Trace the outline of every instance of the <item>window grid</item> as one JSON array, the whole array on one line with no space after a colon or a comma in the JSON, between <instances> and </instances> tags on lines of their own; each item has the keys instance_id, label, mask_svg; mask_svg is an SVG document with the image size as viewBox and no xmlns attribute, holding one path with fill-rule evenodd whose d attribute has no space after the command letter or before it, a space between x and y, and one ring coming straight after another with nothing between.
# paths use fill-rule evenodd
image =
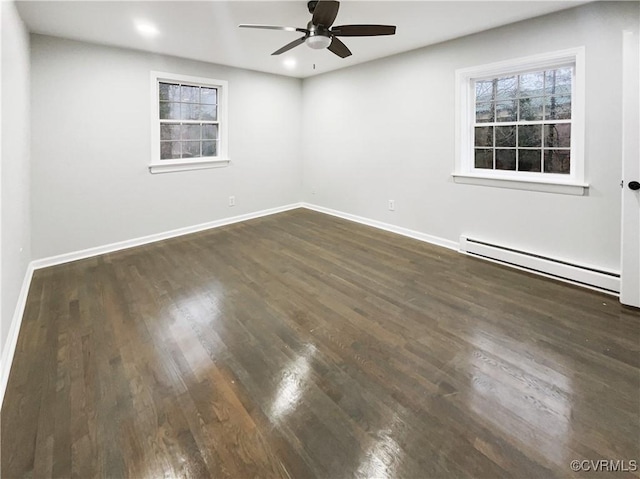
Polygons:
<instances>
[{"instance_id":1,"label":"window grid","mask_svg":"<svg viewBox=\"0 0 640 479\"><path fill-rule=\"evenodd\" d=\"M479 79L474 82L475 99L473 128L474 132L474 168L483 169L569 174L571 166L570 160L571 114L571 98L573 78L573 67L557 67L551 70L541 70L485 79ZM531 145L521 141L521 128L538 126L539 142ZM538 91L528 91L522 81L525 76L538 77ZM478 131L491 127L491 144L478 144ZM511 129L513 138L506 142L498 138L498 129ZM509 89L509 83L515 84L514 92L505 94L498 88L501 82ZM525 152L539 152L539 155L526 154L529 158L525 160ZM532 106L531 112L524 111L523 106ZM490 93L487 97L487 82L491 85ZM532 116L540 116L540 119L525 119ZM535 129L531 129L535 138Z\"/></svg>"},{"instance_id":2,"label":"window grid","mask_svg":"<svg viewBox=\"0 0 640 479\"><path fill-rule=\"evenodd\" d=\"M160 132L160 160L204 158L218 157L219 146L218 95L218 89L214 87L185 83L160 81L158 85L159 97L158 95Z\"/></svg>"}]
</instances>

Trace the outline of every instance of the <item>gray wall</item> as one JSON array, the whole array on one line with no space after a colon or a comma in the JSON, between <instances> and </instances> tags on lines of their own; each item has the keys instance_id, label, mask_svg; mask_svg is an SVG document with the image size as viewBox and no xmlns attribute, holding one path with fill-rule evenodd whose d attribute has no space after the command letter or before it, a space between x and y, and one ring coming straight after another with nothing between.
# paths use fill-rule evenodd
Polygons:
<instances>
[{"instance_id":1,"label":"gray wall","mask_svg":"<svg viewBox=\"0 0 640 479\"><path fill-rule=\"evenodd\" d=\"M618 272L620 257L621 102L621 37L623 28L638 29L638 2L605 2L591 4L301 81L210 64L41 36L32 35L32 193L33 257L42 258L305 200L322 206L411 229L455 242L463 234ZM586 179L591 185L586 197L458 184L450 177L454 167L455 69L583 45L586 49ZM159 70L229 80L230 167L159 175L149 175L149 70ZM396 200L396 212L387 211L387 200ZM238 205L229 209L227 199L234 194Z\"/></svg>"},{"instance_id":2,"label":"gray wall","mask_svg":"<svg viewBox=\"0 0 640 479\"><path fill-rule=\"evenodd\" d=\"M29 106L30 102L29 89L30 76L29 53L29 36L16 10L13 2L0 2L1 14L1 74L2 86L1 90L2 120L1 143L0 228L1 261L0 298L0 347L4 348L19 294L31 256L30 248L29 175Z\"/></svg>"},{"instance_id":3,"label":"gray wall","mask_svg":"<svg viewBox=\"0 0 640 479\"><path fill-rule=\"evenodd\" d=\"M33 256L39 258L71 252L297 202L301 196L300 122L302 105L300 80L199 62L36 35L31 36L32 73L32 196ZM150 158L150 74L151 70L213 78L229 81L229 167L151 175L147 168ZM236 196L236 207L227 206L230 195Z\"/></svg>"},{"instance_id":4,"label":"gray wall","mask_svg":"<svg viewBox=\"0 0 640 479\"><path fill-rule=\"evenodd\" d=\"M303 81L304 118L313 116L313 121L303 123L303 184L305 201L344 212L408 228L452 241L464 234L527 250L619 271L620 263L621 93L621 49L622 29L638 29L638 2L605 2L580 7L312 78ZM573 47L586 46L586 179L591 185L587 196L580 197L549 193L503 189L453 183L451 175L454 169L455 69ZM395 200L396 212L387 211L388 199Z\"/></svg>"}]
</instances>

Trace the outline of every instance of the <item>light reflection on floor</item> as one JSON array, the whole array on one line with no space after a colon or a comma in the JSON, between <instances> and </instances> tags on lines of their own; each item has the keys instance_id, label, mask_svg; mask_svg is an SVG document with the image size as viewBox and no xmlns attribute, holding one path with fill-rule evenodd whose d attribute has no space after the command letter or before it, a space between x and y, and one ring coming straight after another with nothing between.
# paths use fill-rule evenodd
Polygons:
<instances>
[{"instance_id":1,"label":"light reflection on floor","mask_svg":"<svg viewBox=\"0 0 640 479\"><path fill-rule=\"evenodd\" d=\"M400 421L395 414L389 427L378 430L370 447L366 450L361 459L356 475L356 477L384 479L389 479L398 477L398 471L403 451L394 436L396 436L395 424Z\"/></svg>"},{"instance_id":2,"label":"light reflection on floor","mask_svg":"<svg viewBox=\"0 0 640 479\"><path fill-rule=\"evenodd\" d=\"M548 369L534 359L543 358L549 354L530 342L522 346L528 350L529 363L519 362L517 367L507 360L514 353L497 342L487 341L486 335L474 333L474 345L482 344L482 349L476 349L468 357L468 365L473 394L469 401L470 408L503 432L512 440L524 442L526 446L538 451L548 460L556 464L565 465L570 459L566 455L570 448L571 433L570 426L572 410L571 398L572 386L570 378L558 373L552 375L555 381L551 385L538 379L542 376L550 376ZM531 374L526 371L532 368L539 369L544 367L545 373Z\"/></svg>"},{"instance_id":3,"label":"light reflection on floor","mask_svg":"<svg viewBox=\"0 0 640 479\"><path fill-rule=\"evenodd\" d=\"M269 409L268 414L272 421L277 422L281 421L286 415L295 410L302 399L303 393L309 378L309 374L311 370L310 361L317 349L311 344L306 344L302 353L295 359L291 361L281 373L281 379L277 389L276 393Z\"/></svg>"},{"instance_id":4,"label":"light reflection on floor","mask_svg":"<svg viewBox=\"0 0 640 479\"><path fill-rule=\"evenodd\" d=\"M223 321L224 317L215 298L225 293L222 284L212 282L208 287L208 291L214 291L214 294L207 294L195 293L184 297L172 304L168 312L174 319L171 323L170 332L160 332L162 336L170 337L180 349L191 370L199 380L204 380L207 376L215 358L211 356L212 351L205 348L202 344L198 335L194 335L194 329L204 329L215 332L217 324Z\"/></svg>"}]
</instances>

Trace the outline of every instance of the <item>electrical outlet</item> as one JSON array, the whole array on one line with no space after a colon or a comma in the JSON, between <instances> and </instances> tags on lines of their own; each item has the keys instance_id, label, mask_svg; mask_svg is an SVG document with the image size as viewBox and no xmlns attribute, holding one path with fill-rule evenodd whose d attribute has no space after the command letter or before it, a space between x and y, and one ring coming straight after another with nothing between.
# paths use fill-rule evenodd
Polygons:
<instances>
[{"instance_id":1,"label":"electrical outlet","mask_svg":"<svg viewBox=\"0 0 640 479\"><path fill-rule=\"evenodd\" d=\"M235 206L235 196L229 196L228 204L230 207Z\"/></svg>"},{"instance_id":2,"label":"electrical outlet","mask_svg":"<svg viewBox=\"0 0 640 479\"><path fill-rule=\"evenodd\" d=\"M395 201L393 200L389 200L388 203L388 207L389 211L395 211Z\"/></svg>"}]
</instances>

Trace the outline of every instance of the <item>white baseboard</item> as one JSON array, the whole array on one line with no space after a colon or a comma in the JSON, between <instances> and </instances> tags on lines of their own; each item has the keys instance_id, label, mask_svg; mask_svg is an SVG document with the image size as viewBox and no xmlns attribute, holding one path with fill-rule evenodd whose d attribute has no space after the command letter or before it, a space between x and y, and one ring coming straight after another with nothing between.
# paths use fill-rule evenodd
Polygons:
<instances>
[{"instance_id":1,"label":"white baseboard","mask_svg":"<svg viewBox=\"0 0 640 479\"><path fill-rule=\"evenodd\" d=\"M473 239L463 235L460 239L460 251L466 254L490 261L558 280L614 295L618 295L620 288L620 277L619 272L607 270L590 265L579 264L566 260L555 258L545 257L541 255Z\"/></svg>"},{"instance_id":2,"label":"white baseboard","mask_svg":"<svg viewBox=\"0 0 640 479\"><path fill-rule=\"evenodd\" d=\"M29 290L34 270L31 262L27 267L20 292L18 298L7 337L2 349L2 355L0 361L0 410L2 406L13 360L24 314Z\"/></svg>"},{"instance_id":3,"label":"white baseboard","mask_svg":"<svg viewBox=\"0 0 640 479\"><path fill-rule=\"evenodd\" d=\"M618 295L620 284L619 272L611 271L597 271L597 268L590 266L570 264L566 262L554 261L533 256L516 255L501 251L496 251L491 253L474 251L461 239L460 243L405 228L312 204L302 203L302 207L395 233L456 251L492 262L503 265L563 282L572 284L613 295Z\"/></svg>"},{"instance_id":4,"label":"white baseboard","mask_svg":"<svg viewBox=\"0 0 640 479\"><path fill-rule=\"evenodd\" d=\"M287 211L301 207L301 202L283 206L222 219L200 224L176 229L164 232L136 238L77 251L35 260L32 263L34 269L38 269L61 264L130 248L185 235L244 221Z\"/></svg>"},{"instance_id":5,"label":"white baseboard","mask_svg":"<svg viewBox=\"0 0 640 479\"><path fill-rule=\"evenodd\" d=\"M398 234L425 242L457 251L459 250L459 243L413 230L351 214L308 203L302 203L302 207L315 211L327 214L380 229Z\"/></svg>"}]
</instances>

